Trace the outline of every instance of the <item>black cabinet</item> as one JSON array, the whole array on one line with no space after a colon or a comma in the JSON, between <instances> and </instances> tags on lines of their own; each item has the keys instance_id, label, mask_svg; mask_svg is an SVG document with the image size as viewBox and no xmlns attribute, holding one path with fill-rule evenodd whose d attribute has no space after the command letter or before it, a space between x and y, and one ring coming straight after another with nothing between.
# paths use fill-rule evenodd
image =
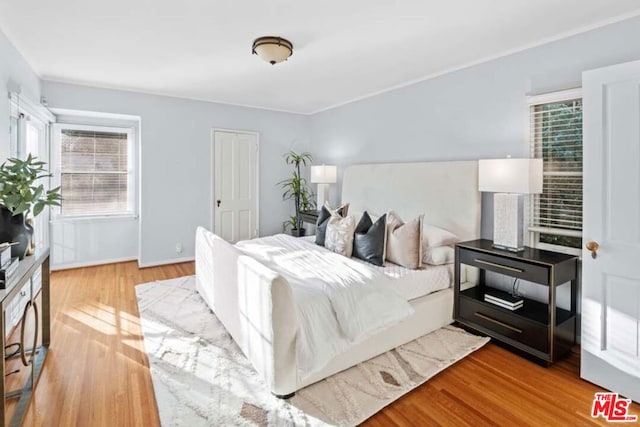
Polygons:
<instances>
[{"instance_id":1,"label":"black cabinet","mask_svg":"<svg viewBox=\"0 0 640 427\"><path fill-rule=\"evenodd\" d=\"M526 247L524 252L515 253L492 248L492 241L483 239L457 244L455 249L454 308L454 318L460 325L489 336L546 364L553 362L569 350L575 341L577 278L578 258L575 256ZM491 272L544 285L548 288L548 304L523 297L523 306L514 311L485 301L485 292L492 289L494 275L486 273ZM461 268L465 265L479 268L476 286L466 289L461 289ZM556 304L556 291L559 286L570 286L570 310L558 308Z\"/></svg>"}]
</instances>

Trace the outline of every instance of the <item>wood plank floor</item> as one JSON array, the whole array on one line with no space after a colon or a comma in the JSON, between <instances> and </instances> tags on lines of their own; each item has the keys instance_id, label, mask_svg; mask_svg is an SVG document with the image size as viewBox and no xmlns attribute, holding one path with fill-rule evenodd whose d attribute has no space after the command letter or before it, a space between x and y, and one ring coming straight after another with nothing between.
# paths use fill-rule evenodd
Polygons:
<instances>
[{"instance_id":1,"label":"wood plank floor","mask_svg":"<svg viewBox=\"0 0 640 427\"><path fill-rule=\"evenodd\" d=\"M159 426L158 415L140 329L134 286L141 283L193 274L193 262L138 270L136 262L130 262L56 272L52 274L52 344L47 362L25 420L24 426ZM371 426L491 425L574 426L597 424L589 417L593 395L599 388L579 379L579 358L577 352L549 368L543 368L490 343L384 409L364 424ZM640 405L633 405L632 413L640 415ZM599 424L607 424L600 418Z\"/></svg>"}]
</instances>

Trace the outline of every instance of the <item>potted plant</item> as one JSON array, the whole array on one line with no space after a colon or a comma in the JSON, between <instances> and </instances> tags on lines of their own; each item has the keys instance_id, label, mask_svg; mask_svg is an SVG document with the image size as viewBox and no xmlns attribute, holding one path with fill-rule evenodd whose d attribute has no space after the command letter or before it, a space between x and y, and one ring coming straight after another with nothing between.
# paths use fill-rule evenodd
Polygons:
<instances>
[{"instance_id":1,"label":"potted plant","mask_svg":"<svg viewBox=\"0 0 640 427\"><path fill-rule=\"evenodd\" d=\"M305 235L305 231L302 225L302 221L300 217L300 211L305 210L309 210L314 207L313 198L313 194L307 184L307 180L301 176L301 167L306 166L312 162L312 155L306 152L299 154L291 150L289 153L285 154L285 160L286 164L294 166L291 177L278 183L284 189L283 200L294 200L295 210L295 215L283 222L283 231L290 229L292 235L299 237Z\"/></svg>"},{"instance_id":2,"label":"potted plant","mask_svg":"<svg viewBox=\"0 0 640 427\"><path fill-rule=\"evenodd\" d=\"M36 182L41 178L49 177L50 175L44 168L46 163L38 160L29 154L26 160L11 158L0 166L0 242L17 242L12 248L12 257L23 259L30 245L33 234L33 229L30 225L25 223L25 219L32 213L34 217L40 214L46 206L60 206L60 187L45 191L43 184Z\"/></svg>"}]
</instances>

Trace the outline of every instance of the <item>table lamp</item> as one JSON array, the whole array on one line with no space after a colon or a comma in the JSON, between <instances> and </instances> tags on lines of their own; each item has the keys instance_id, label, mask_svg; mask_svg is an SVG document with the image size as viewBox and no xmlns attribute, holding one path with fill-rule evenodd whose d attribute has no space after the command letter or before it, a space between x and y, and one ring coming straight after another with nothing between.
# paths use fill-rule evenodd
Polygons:
<instances>
[{"instance_id":1,"label":"table lamp","mask_svg":"<svg viewBox=\"0 0 640 427\"><path fill-rule=\"evenodd\" d=\"M494 229L493 246L498 249L519 252L524 250L524 194L535 194L542 193L543 187L543 159L507 159L495 159L479 160L479 191L496 193L494 197Z\"/></svg>"},{"instance_id":2,"label":"table lamp","mask_svg":"<svg viewBox=\"0 0 640 427\"><path fill-rule=\"evenodd\" d=\"M324 165L311 166L311 175L310 179L312 183L318 184L317 195L317 209L321 209L328 197L329 184L337 183L337 166Z\"/></svg>"}]
</instances>

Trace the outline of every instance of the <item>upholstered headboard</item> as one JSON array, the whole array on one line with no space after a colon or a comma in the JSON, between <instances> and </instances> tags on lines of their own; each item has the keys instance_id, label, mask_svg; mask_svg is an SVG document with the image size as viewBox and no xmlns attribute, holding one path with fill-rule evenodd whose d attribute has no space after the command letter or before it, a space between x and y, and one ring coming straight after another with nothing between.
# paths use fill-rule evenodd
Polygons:
<instances>
[{"instance_id":1,"label":"upholstered headboard","mask_svg":"<svg viewBox=\"0 0 640 427\"><path fill-rule=\"evenodd\" d=\"M444 228L454 233L464 241L480 238L481 195L478 189L478 161L448 161L439 162L380 164L366 164L349 166L344 172L342 190L342 201L350 203L349 213L361 213L365 210L376 215L380 215L390 210L395 211L405 222L420 214L424 214L426 223Z\"/></svg>"}]
</instances>

